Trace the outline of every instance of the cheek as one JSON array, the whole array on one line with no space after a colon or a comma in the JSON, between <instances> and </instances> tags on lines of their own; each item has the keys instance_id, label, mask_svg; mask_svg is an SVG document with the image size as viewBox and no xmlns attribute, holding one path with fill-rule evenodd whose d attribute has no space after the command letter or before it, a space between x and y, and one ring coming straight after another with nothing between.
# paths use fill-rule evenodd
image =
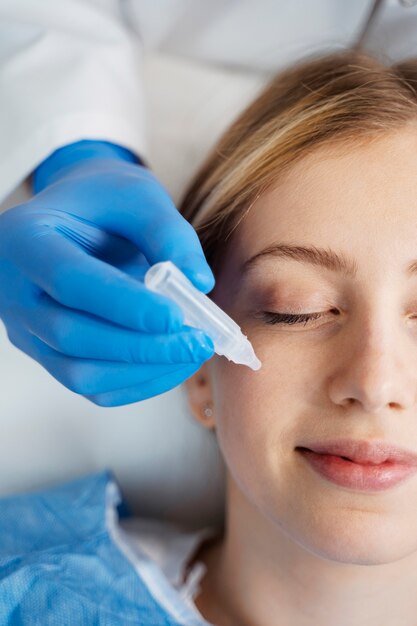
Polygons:
<instances>
[{"instance_id":1,"label":"cheek","mask_svg":"<svg viewBox=\"0 0 417 626\"><path fill-rule=\"evenodd\" d=\"M223 357L213 357L212 379L213 401L215 409L217 438L226 464L235 481L250 499L268 486L271 478L276 477L280 470L279 466L293 444L297 425L296 417L298 412L300 395L297 389L299 382L295 376L296 368L292 371L287 359L283 359L277 346L261 348L253 345L262 363L261 369L255 372L244 366L233 364Z\"/></svg>"},{"instance_id":2,"label":"cheek","mask_svg":"<svg viewBox=\"0 0 417 626\"><path fill-rule=\"evenodd\" d=\"M328 358L318 343L314 344L299 336L285 337L271 327L261 329L242 324L242 330L248 336L262 364L260 370L254 371L245 366L233 364L224 357L215 356L210 363L212 370L212 389L216 420L216 434L226 464L235 481L248 498L260 505L262 500L269 499L279 483L281 492L285 491L285 485L292 470L295 446L306 436L306 416L311 416L313 408L324 403L322 379L317 372L324 374Z\"/></svg>"},{"instance_id":3,"label":"cheek","mask_svg":"<svg viewBox=\"0 0 417 626\"><path fill-rule=\"evenodd\" d=\"M231 446L237 447L239 452L256 441L258 446L262 437L266 438L285 427L287 417L294 412L294 403L300 401L300 390L309 388L310 375L304 362L304 370L296 352L284 351L279 341L265 340L261 337L257 337L252 333L249 337L262 365L259 370L254 371L247 367L229 362L225 357L214 357L212 365L213 400L217 419L216 425L219 439Z\"/></svg>"}]
</instances>

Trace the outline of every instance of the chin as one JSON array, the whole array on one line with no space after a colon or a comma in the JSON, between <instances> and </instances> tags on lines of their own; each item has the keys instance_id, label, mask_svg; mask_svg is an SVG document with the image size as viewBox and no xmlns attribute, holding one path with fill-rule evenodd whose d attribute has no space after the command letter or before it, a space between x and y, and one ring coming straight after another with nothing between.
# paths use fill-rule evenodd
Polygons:
<instances>
[{"instance_id":1,"label":"chin","mask_svg":"<svg viewBox=\"0 0 417 626\"><path fill-rule=\"evenodd\" d=\"M411 528L402 528L386 520L382 514L370 513L363 511L356 511L357 517L353 516L349 521L349 516L345 511L339 522L332 524L329 519L324 528L307 527L304 536L296 539L297 543L312 554L323 559L343 564L360 565L379 565L393 563L417 552L417 530L413 534ZM417 529L417 523L413 527Z\"/></svg>"}]
</instances>

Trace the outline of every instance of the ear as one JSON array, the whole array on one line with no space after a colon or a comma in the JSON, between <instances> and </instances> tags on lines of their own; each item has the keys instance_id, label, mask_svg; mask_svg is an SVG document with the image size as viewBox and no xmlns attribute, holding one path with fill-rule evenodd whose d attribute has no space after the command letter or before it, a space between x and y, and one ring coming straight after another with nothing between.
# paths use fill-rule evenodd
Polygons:
<instances>
[{"instance_id":1,"label":"ear","mask_svg":"<svg viewBox=\"0 0 417 626\"><path fill-rule=\"evenodd\" d=\"M188 403L191 411L196 420L200 422L205 427L211 429L215 428L214 408L212 398L212 392L209 361L206 361L196 373L184 382L188 399Z\"/></svg>"}]
</instances>

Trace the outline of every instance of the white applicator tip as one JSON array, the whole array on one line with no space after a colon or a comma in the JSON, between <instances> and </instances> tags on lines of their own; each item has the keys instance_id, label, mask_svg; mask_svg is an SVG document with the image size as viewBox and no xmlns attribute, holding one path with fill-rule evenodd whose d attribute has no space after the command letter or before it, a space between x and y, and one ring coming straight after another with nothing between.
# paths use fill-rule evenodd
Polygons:
<instances>
[{"instance_id":1,"label":"white applicator tip","mask_svg":"<svg viewBox=\"0 0 417 626\"><path fill-rule=\"evenodd\" d=\"M257 358L251 343L245 336L244 339L233 351L230 351L230 360L232 360L236 363L245 365L249 367L254 370L259 370L261 367L261 361Z\"/></svg>"}]
</instances>

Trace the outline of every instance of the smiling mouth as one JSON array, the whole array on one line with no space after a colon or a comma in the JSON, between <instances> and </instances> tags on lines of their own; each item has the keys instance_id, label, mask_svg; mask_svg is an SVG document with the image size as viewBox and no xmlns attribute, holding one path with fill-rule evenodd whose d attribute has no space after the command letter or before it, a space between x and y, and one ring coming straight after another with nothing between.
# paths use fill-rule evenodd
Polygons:
<instances>
[{"instance_id":1,"label":"smiling mouth","mask_svg":"<svg viewBox=\"0 0 417 626\"><path fill-rule=\"evenodd\" d=\"M413 450L409 450L383 440L358 440L357 439L336 439L318 442L313 442L307 446L298 446L296 450L306 453L312 453L323 456L332 456L354 464L367 465L380 465L385 463L409 465L410 466L417 466L417 455Z\"/></svg>"},{"instance_id":2,"label":"smiling mouth","mask_svg":"<svg viewBox=\"0 0 417 626\"><path fill-rule=\"evenodd\" d=\"M405 448L382 439L364 439L339 438L318 441L302 442L309 445L297 446L295 450L314 473L327 481L335 485L359 492L380 492L399 485L417 472L417 454L414 450Z\"/></svg>"}]
</instances>

